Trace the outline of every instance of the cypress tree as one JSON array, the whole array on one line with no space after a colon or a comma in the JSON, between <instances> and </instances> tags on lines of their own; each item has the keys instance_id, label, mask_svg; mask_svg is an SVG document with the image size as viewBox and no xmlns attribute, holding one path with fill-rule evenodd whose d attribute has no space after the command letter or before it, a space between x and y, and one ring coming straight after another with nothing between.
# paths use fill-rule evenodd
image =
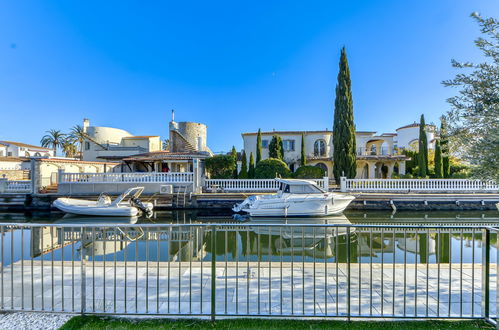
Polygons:
<instances>
[{"instance_id":1,"label":"cypress tree","mask_svg":"<svg viewBox=\"0 0 499 330\"><path fill-rule=\"evenodd\" d=\"M247 159L245 151L243 149L242 158L242 162L241 169L238 176L241 179L247 179L248 177L248 170Z\"/></svg>"},{"instance_id":2,"label":"cypress tree","mask_svg":"<svg viewBox=\"0 0 499 330\"><path fill-rule=\"evenodd\" d=\"M277 135L273 135L271 142L269 144L269 158L273 158L283 160L283 158L282 139Z\"/></svg>"},{"instance_id":3,"label":"cypress tree","mask_svg":"<svg viewBox=\"0 0 499 330\"><path fill-rule=\"evenodd\" d=\"M440 138L440 143L442 155L443 177L444 178L448 178L450 175L449 149L448 138L447 128L447 124L445 116L441 116Z\"/></svg>"},{"instance_id":4,"label":"cypress tree","mask_svg":"<svg viewBox=\"0 0 499 330\"><path fill-rule=\"evenodd\" d=\"M442 178L443 176L443 170L442 155L440 139L436 141L435 150L434 162L435 170L435 177L438 178Z\"/></svg>"},{"instance_id":5,"label":"cypress tree","mask_svg":"<svg viewBox=\"0 0 499 330\"><path fill-rule=\"evenodd\" d=\"M238 175L237 164L237 152L235 148L235 146L232 147L231 156L233 159L235 166L233 174L233 178L236 179L237 179Z\"/></svg>"},{"instance_id":6,"label":"cypress tree","mask_svg":"<svg viewBox=\"0 0 499 330\"><path fill-rule=\"evenodd\" d=\"M419 176L423 178L427 176L428 170L428 145L426 133L426 128L424 116L422 113L420 120L419 133L419 145L418 160L419 172Z\"/></svg>"},{"instance_id":7,"label":"cypress tree","mask_svg":"<svg viewBox=\"0 0 499 330\"><path fill-rule=\"evenodd\" d=\"M280 159L283 160L284 160L284 150L283 141L281 137L279 135L278 137L278 141L280 148Z\"/></svg>"},{"instance_id":8,"label":"cypress tree","mask_svg":"<svg viewBox=\"0 0 499 330\"><path fill-rule=\"evenodd\" d=\"M255 174L255 166L253 154L251 151L250 155L249 166L248 173L248 177L249 179L253 179Z\"/></svg>"},{"instance_id":9,"label":"cypress tree","mask_svg":"<svg viewBox=\"0 0 499 330\"><path fill-rule=\"evenodd\" d=\"M333 143L334 147L333 158L334 162L333 167L333 173L337 182L339 182L341 176L345 176L348 178L354 178L356 175L356 149L355 128L353 112L353 101L352 97L350 73L345 47L342 47L339 67L339 71L337 79L335 104L334 113L333 136Z\"/></svg>"},{"instance_id":10,"label":"cypress tree","mask_svg":"<svg viewBox=\"0 0 499 330\"><path fill-rule=\"evenodd\" d=\"M306 153L305 146L304 135L302 132L301 147L301 155L300 166L305 166L306 164Z\"/></svg>"},{"instance_id":11,"label":"cypress tree","mask_svg":"<svg viewBox=\"0 0 499 330\"><path fill-rule=\"evenodd\" d=\"M258 130L257 138L256 155L256 164L257 164L261 161L262 157L262 144L261 129Z\"/></svg>"}]
</instances>

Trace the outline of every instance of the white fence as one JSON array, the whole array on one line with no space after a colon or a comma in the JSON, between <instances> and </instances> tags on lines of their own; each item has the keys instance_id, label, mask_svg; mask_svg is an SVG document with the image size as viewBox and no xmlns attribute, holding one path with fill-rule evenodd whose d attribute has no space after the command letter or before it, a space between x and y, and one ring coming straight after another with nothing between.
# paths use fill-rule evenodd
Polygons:
<instances>
[{"instance_id":1,"label":"white fence","mask_svg":"<svg viewBox=\"0 0 499 330\"><path fill-rule=\"evenodd\" d=\"M136 173L138 172L130 173L66 173L62 172L60 175L59 183L93 183L91 184L100 183L192 183L194 178L193 173L191 172L152 172Z\"/></svg>"},{"instance_id":2,"label":"white fence","mask_svg":"<svg viewBox=\"0 0 499 330\"><path fill-rule=\"evenodd\" d=\"M230 192L268 192L277 191L279 187L279 182L274 179L206 179L204 186L209 190L216 191L220 190ZM310 180L316 182L319 187L327 189L329 184L329 179L326 177L322 179L312 179Z\"/></svg>"},{"instance_id":3,"label":"white fence","mask_svg":"<svg viewBox=\"0 0 499 330\"><path fill-rule=\"evenodd\" d=\"M493 181L487 181L463 179L353 179L341 178L340 185L341 191L345 192L349 191L366 192L406 192L410 191L421 192L499 192L499 185Z\"/></svg>"},{"instance_id":4,"label":"white fence","mask_svg":"<svg viewBox=\"0 0 499 330\"><path fill-rule=\"evenodd\" d=\"M31 180L11 180L13 181L5 180L1 180L0 183L0 192L7 193L27 193L31 192L32 184Z\"/></svg>"}]
</instances>

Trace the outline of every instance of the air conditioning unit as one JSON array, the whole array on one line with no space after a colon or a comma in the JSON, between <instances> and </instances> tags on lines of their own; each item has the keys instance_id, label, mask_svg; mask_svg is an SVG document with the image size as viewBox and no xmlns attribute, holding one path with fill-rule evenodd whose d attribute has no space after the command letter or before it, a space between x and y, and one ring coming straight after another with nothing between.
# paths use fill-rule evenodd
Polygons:
<instances>
[{"instance_id":1,"label":"air conditioning unit","mask_svg":"<svg viewBox=\"0 0 499 330\"><path fill-rule=\"evenodd\" d=\"M173 194L173 186L171 185L162 185L161 184L159 193L162 194Z\"/></svg>"}]
</instances>

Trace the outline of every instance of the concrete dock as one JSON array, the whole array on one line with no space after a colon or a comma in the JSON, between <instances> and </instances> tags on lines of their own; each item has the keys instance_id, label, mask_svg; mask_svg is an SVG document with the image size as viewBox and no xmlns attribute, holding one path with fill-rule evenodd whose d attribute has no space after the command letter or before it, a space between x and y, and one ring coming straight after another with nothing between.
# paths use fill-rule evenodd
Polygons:
<instances>
[{"instance_id":1,"label":"concrete dock","mask_svg":"<svg viewBox=\"0 0 499 330\"><path fill-rule=\"evenodd\" d=\"M271 315L347 316L349 308L352 317L373 315L389 317L419 316L424 317L477 317L481 315L482 287L481 264L457 264L429 264L408 265L385 263L361 264L351 263L349 271L347 264L300 262L269 262L216 262L215 310L218 315ZM209 315L212 307L211 262L133 262L86 262L84 269L79 261L72 262L48 261L44 262L25 260L3 268L0 280L1 305L4 310L33 310L81 312L83 303L85 312L103 313ZM493 264L490 279L490 313L495 316L496 286L496 272ZM82 271L87 281L82 285ZM82 289L86 299L82 299Z\"/></svg>"}]
</instances>

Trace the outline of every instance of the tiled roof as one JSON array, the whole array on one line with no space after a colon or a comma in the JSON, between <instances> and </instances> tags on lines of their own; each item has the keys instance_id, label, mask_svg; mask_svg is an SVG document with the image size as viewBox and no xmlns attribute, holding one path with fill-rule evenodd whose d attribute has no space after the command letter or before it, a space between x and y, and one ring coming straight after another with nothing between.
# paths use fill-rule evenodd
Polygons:
<instances>
[{"instance_id":1,"label":"tiled roof","mask_svg":"<svg viewBox=\"0 0 499 330\"><path fill-rule=\"evenodd\" d=\"M48 150L52 150L52 149L39 146L31 145L23 143L11 141L0 141L0 144L9 145L14 145L19 147L32 148Z\"/></svg>"},{"instance_id":2,"label":"tiled roof","mask_svg":"<svg viewBox=\"0 0 499 330\"><path fill-rule=\"evenodd\" d=\"M157 152L153 152L141 154L134 155L129 157L123 158L124 161L145 161L166 160L188 160L196 158L206 158L210 157L209 153L205 152L178 152L161 151Z\"/></svg>"},{"instance_id":3,"label":"tiled roof","mask_svg":"<svg viewBox=\"0 0 499 330\"><path fill-rule=\"evenodd\" d=\"M6 156L8 157L3 156L5 157L0 157L0 162L13 162L26 161L30 160L28 158L20 157L14 157Z\"/></svg>"},{"instance_id":4,"label":"tiled roof","mask_svg":"<svg viewBox=\"0 0 499 330\"><path fill-rule=\"evenodd\" d=\"M401 129L409 128L414 127L418 127L420 126L419 123L414 122L414 123L400 127L395 130L397 131ZM435 128L435 125L430 124L426 124L426 127Z\"/></svg>"}]
</instances>

